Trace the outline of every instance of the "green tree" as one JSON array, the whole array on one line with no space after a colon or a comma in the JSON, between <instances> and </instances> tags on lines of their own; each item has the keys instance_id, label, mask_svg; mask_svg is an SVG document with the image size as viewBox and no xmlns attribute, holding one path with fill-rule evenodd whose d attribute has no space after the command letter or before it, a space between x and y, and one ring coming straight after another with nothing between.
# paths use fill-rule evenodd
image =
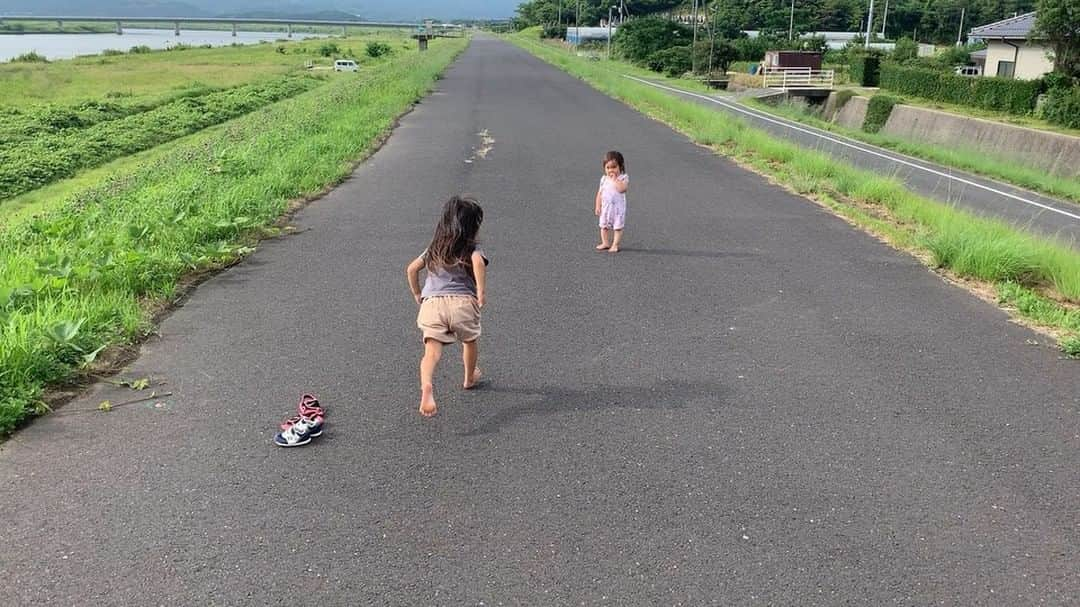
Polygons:
<instances>
[{"instance_id":1,"label":"green tree","mask_svg":"<svg viewBox=\"0 0 1080 607\"><path fill-rule=\"evenodd\" d=\"M894 50L892 52L891 59L899 63L910 63L916 61L918 54L918 44L912 39L904 37L896 41Z\"/></svg>"},{"instance_id":2,"label":"green tree","mask_svg":"<svg viewBox=\"0 0 1080 607\"><path fill-rule=\"evenodd\" d=\"M690 44L693 34L691 28L657 17L644 17L631 20L622 25L613 38L613 42L622 54L632 62L643 64L654 53L661 50Z\"/></svg>"},{"instance_id":3,"label":"green tree","mask_svg":"<svg viewBox=\"0 0 1080 607\"><path fill-rule=\"evenodd\" d=\"M1080 78L1080 4L1075 0L1039 0L1037 10L1036 33L1048 39L1053 49L1055 70L1072 78Z\"/></svg>"}]
</instances>

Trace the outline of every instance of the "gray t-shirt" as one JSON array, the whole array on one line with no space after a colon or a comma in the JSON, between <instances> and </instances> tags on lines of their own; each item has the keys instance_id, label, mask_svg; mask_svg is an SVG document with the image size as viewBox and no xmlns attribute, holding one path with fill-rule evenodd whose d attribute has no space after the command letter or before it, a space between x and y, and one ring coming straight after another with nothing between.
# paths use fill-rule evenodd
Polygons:
<instances>
[{"instance_id":1,"label":"gray t-shirt","mask_svg":"<svg viewBox=\"0 0 1080 607\"><path fill-rule=\"evenodd\" d=\"M471 267L462 265L451 268L439 268L433 271L428 269L421 295L422 299L437 296L449 296L458 295L475 297L477 293L476 282ZM486 267L490 262L479 247L474 251L480 254ZM426 249L420 256L426 258L427 253Z\"/></svg>"}]
</instances>

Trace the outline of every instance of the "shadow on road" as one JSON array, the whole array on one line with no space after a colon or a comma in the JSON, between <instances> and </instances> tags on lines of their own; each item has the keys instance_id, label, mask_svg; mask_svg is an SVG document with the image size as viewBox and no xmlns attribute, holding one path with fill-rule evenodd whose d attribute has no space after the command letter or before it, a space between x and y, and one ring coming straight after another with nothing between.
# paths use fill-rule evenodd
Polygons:
<instances>
[{"instance_id":1,"label":"shadow on road","mask_svg":"<svg viewBox=\"0 0 1080 607\"><path fill-rule=\"evenodd\" d=\"M569 412L591 412L617 408L626 409L681 409L691 400L706 397L718 401L724 401L726 390L722 384L715 383L663 380L651 386L636 386L632 387L599 385L585 389L570 389L556 386L528 387L501 386L491 383L478 387L477 391L502 396L499 400L514 403L498 406L497 410L477 427L461 435L474 436L495 432L525 416L561 414Z\"/></svg>"},{"instance_id":2,"label":"shadow on road","mask_svg":"<svg viewBox=\"0 0 1080 607\"><path fill-rule=\"evenodd\" d=\"M667 256L673 256L693 258L749 258L760 257L761 255L757 253L726 251L689 250L667 249L647 249L621 246L620 249L620 254L637 254Z\"/></svg>"}]
</instances>

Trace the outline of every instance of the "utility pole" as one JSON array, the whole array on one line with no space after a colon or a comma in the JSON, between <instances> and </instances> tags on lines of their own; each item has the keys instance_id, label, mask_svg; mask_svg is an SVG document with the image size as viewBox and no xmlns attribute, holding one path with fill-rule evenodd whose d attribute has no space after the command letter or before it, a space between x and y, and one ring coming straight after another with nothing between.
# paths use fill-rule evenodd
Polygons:
<instances>
[{"instance_id":1,"label":"utility pole","mask_svg":"<svg viewBox=\"0 0 1080 607\"><path fill-rule=\"evenodd\" d=\"M793 41L793 30L794 8L795 2L796 1L792 0L791 3L789 23L789 41Z\"/></svg>"},{"instance_id":2,"label":"utility pole","mask_svg":"<svg viewBox=\"0 0 1080 607\"><path fill-rule=\"evenodd\" d=\"M715 45L716 31L716 25L717 7L714 1L713 10L714 15L712 23L709 30L710 38L710 47L709 58L708 73L710 77L713 72L713 62ZM707 17L707 10L706 8L706 19Z\"/></svg>"},{"instance_id":3,"label":"utility pole","mask_svg":"<svg viewBox=\"0 0 1080 607\"><path fill-rule=\"evenodd\" d=\"M557 20L559 25L561 26L562 22L561 18L562 10L562 0L559 0L558 7L558 15Z\"/></svg>"},{"instance_id":4,"label":"utility pole","mask_svg":"<svg viewBox=\"0 0 1080 607\"><path fill-rule=\"evenodd\" d=\"M581 0L578 0L576 8L575 26L576 28L576 41L579 47L581 43L580 34L580 14Z\"/></svg>"},{"instance_id":5,"label":"utility pole","mask_svg":"<svg viewBox=\"0 0 1080 607\"><path fill-rule=\"evenodd\" d=\"M613 7L609 7L609 12L607 26L607 58L610 62L611 56L611 39L612 21Z\"/></svg>"},{"instance_id":6,"label":"utility pole","mask_svg":"<svg viewBox=\"0 0 1080 607\"><path fill-rule=\"evenodd\" d=\"M963 26L965 15L966 7L962 7L962 10L960 22L960 26L958 31L958 35L957 39L956 46L961 46L961 41L963 30Z\"/></svg>"},{"instance_id":7,"label":"utility pole","mask_svg":"<svg viewBox=\"0 0 1080 607\"><path fill-rule=\"evenodd\" d=\"M883 19L882 23L881 34L882 38L885 38L886 33L886 29L887 15L889 6L889 2L890 1L886 0L884 9L883 14Z\"/></svg>"},{"instance_id":8,"label":"utility pole","mask_svg":"<svg viewBox=\"0 0 1080 607\"><path fill-rule=\"evenodd\" d=\"M864 48L869 48L872 30L872 20L873 16L874 0L870 0L869 5L869 9L867 17L866 34L866 38L864 44Z\"/></svg>"},{"instance_id":9,"label":"utility pole","mask_svg":"<svg viewBox=\"0 0 1080 607\"><path fill-rule=\"evenodd\" d=\"M692 68L690 72L696 74L696 47L698 24L697 14L698 6L698 0L694 0L692 17L693 21L693 39L691 49Z\"/></svg>"}]
</instances>

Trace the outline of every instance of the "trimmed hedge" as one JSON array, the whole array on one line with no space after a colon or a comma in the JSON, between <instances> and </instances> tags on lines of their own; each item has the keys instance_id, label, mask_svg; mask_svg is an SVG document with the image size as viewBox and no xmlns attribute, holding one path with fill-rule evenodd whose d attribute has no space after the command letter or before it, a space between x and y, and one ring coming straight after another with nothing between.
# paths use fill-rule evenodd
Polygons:
<instances>
[{"instance_id":1,"label":"trimmed hedge","mask_svg":"<svg viewBox=\"0 0 1080 607\"><path fill-rule=\"evenodd\" d=\"M881 69L880 87L885 89L937 101L969 106L1021 115L1028 114L1034 109L1037 97L1042 90L1043 84L1041 80L1019 80L994 77L971 78L924 68L903 66L886 62Z\"/></svg>"},{"instance_id":2,"label":"trimmed hedge","mask_svg":"<svg viewBox=\"0 0 1080 607\"><path fill-rule=\"evenodd\" d=\"M885 124L891 113L893 106L901 102L901 99L887 95L879 94L872 96L868 104L867 111L862 128L863 131L870 133L877 133Z\"/></svg>"},{"instance_id":3,"label":"trimmed hedge","mask_svg":"<svg viewBox=\"0 0 1080 607\"><path fill-rule=\"evenodd\" d=\"M858 83L862 86L867 86L874 87L879 86L880 72L880 64L881 60L879 56L874 54L855 55L850 64L850 74L853 81Z\"/></svg>"}]
</instances>

